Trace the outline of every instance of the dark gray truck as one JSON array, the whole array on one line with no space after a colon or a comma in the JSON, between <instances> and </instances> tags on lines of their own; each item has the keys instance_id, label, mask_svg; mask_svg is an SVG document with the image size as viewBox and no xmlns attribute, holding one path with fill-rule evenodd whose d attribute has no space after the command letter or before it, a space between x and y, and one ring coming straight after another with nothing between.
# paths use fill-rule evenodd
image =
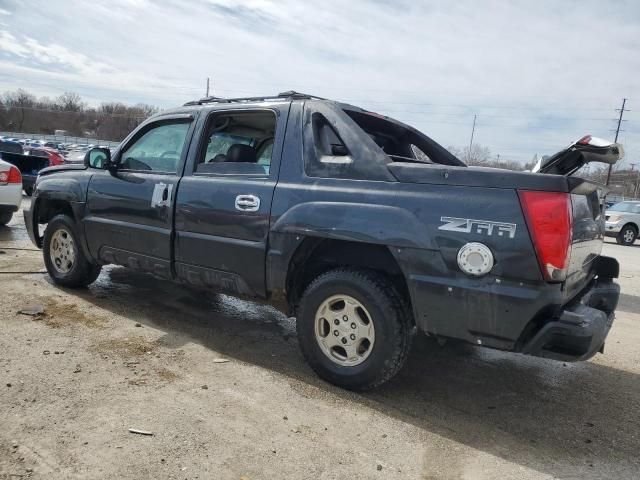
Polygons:
<instances>
[{"instance_id":1,"label":"dark gray truck","mask_svg":"<svg viewBox=\"0 0 640 480\"><path fill-rule=\"evenodd\" d=\"M269 303L297 318L298 339L305 358L320 376L345 388L364 389L378 386L395 375L407 357L415 330L443 339L456 339L488 347L567 361L588 359L603 349L619 296L617 260L600 255L604 230L601 186L570 175L588 161L614 162L622 153L616 144L601 145L586 137L538 166L536 173L469 167L425 135L398 121L352 106L293 92L271 97L235 99L207 98L155 116L142 123L113 153L99 148L88 151L84 166L61 166L41 171L30 208L24 214L31 240L43 250L45 266L54 282L67 287L85 287L98 277L102 265L116 264L200 288L205 287Z\"/></svg>"}]
</instances>

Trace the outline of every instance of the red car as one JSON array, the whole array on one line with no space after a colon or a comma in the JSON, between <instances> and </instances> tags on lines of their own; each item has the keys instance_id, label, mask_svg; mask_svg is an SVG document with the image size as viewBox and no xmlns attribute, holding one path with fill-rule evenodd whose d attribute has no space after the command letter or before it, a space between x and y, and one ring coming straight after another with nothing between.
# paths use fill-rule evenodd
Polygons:
<instances>
[{"instance_id":1,"label":"red car","mask_svg":"<svg viewBox=\"0 0 640 480\"><path fill-rule=\"evenodd\" d=\"M34 156L41 157L49 159L49 166L55 166L64 164L64 157L57 150L47 147L41 147L37 148L25 148L24 154Z\"/></svg>"}]
</instances>

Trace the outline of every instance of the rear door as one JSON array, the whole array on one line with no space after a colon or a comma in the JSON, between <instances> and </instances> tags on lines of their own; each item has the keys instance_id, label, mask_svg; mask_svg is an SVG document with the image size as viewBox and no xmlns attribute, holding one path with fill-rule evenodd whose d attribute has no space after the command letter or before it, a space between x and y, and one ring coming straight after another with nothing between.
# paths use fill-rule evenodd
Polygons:
<instances>
[{"instance_id":1,"label":"rear door","mask_svg":"<svg viewBox=\"0 0 640 480\"><path fill-rule=\"evenodd\" d=\"M265 296L265 261L273 193L277 180L290 102L270 102L258 108L230 107L224 110L213 110L202 116L198 130L199 146L191 154L176 198L175 229L175 268L178 278L193 285L213 287L234 293L255 296Z\"/></svg>"},{"instance_id":2,"label":"rear door","mask_svg":"<svg viewBox=\"0 0 640 480\"><path fill-rule=\"evenodd\" d=\"M128 139L113 159L119 166L116 172L104 170L96 172L91 179L87 196L87 214L84 221L87 242L92 255L104 262L124 265L136 270L148 272L164 278L171 278L171 262L172 210L177 186L187 153L194 126L194 117L188 113L163 117L145 124Z\"/></svg>"}]
</instances>

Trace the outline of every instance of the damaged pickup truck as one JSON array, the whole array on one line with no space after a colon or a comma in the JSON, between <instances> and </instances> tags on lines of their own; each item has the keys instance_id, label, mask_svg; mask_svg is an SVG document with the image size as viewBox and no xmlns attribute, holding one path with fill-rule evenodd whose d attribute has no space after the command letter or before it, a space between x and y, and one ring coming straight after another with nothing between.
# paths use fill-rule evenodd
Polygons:
<instances>
[{"instance_id":1,"label":"damaged pickup truck","mask_svg":"<svg viewBox=\"0 0 640 480\"><path fill-rule=\"evenodd\" d=\"M399 372L408 355L415 330L435 337L456 339L487 347L566 361L585 360L603 351L619 296L617 260L601 256L604 228L602 187L571 175L587 162L615 163L622 153L620 146L586 137L538 165L536 173L469 167L424 134L398 121L352 106L290 91L272 97L233 99L205 98L145 120L113 153L99 148L88 151L84 166L54 167L41 171L25 221L32 241L43 250L45 266L54 282L65 287L83 287L96 280L103 265L116 264L200 288L205 287L269 303L297 317L298 338L305 359L321 377L346 388L363 389L379 386Z\"/></svg>"}]
</instances>

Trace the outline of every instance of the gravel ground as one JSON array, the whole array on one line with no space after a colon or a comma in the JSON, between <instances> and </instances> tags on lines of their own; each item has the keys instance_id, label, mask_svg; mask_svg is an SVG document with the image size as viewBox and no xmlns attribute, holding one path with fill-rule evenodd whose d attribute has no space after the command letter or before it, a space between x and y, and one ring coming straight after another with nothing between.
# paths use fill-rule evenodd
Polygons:
<instances>
[{"instance_id":1,"label":"gravel ground","mask_svg":"<svg viewBox=\"0 0 640 480\"><path fill-rule=\"evenodd\" d=\"M568 364L460 345L441 346L419 335L409 361L396 379L373 393L357 394L339 389L319 380L304 362L297 347L294 322L270 308L216 294L203 294L116 267L104 269L98 281L87 290L71 291L54 286L45 274L41 254L29 242L19 213L8 227L0 230L0 479L34 478L319 479L401 478L438 479L640 478L640 246L622 248L608 240L603 251L619 259L623 295L605 353L585 363ZM34 304L44 305L45 314L33 317L16 312ZM129 433L130 427L147 431L154 435Z\"/></svg>"}]
</instances>

